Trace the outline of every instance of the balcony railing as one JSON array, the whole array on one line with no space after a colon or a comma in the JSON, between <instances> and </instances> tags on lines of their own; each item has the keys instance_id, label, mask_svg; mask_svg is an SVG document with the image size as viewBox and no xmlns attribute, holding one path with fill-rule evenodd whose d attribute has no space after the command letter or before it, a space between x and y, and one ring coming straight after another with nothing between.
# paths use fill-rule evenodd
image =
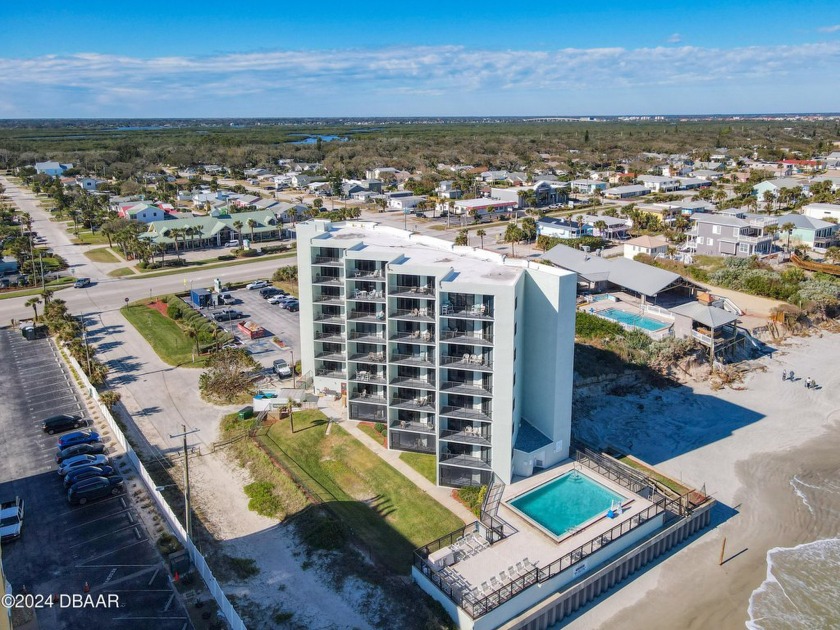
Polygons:
<instances>
[{"instance_id":1,"label":"balcony railing","mask_svg":"<svg viewBox=\"0 0 840 630\"><path fill-rule=\"evenodd\" d=\"M449 304L441 304L441 315L456 318L465 318L485 320L493 320L493 310L483 304L468 306L457 309Z\"/></svg>"},{"instance_id":2,"label":"balcony railing","mask_svg":"<svg viewBox=\"0 0 840 630\"><path fill-rule=\"evenodd\" d=\"M381 270L370 271L364 270L356 270L347 273L351 274L347 277L350 279L363 279L377 281L385 281L385 273Z\"/></svg>"},{"instance_id":3,"label":"balcony railing","mask_svg":"<svg viewBox=\"0 0 840 630\"><path fill-rule=\"evenodd\" d=\"M316 256L313 261L313 264L317 265L334 266L343 266L342 259L338 257L324 256Z\"/></svg>"},{"instance_id":4,"label":"balcony railing","mask_svg":"<svg viewBox=\"0 0 840 630\"><path fill-rule=\"evenodd\" d=\"M367 362L380 364L386 362L385 352L367 352L365 353L356 353L349 356L350 360L355 361Z\"/></svg>"},{"instance_id":5,"label":"balcony railing","mask_svg":"<svg viewBox=\"0 0 840 630\"><path fill-rule=\"evenodd\" d=\"M487 422L492 421L492 413L489 409L485 411L476 408L459 406L443 406L439 415L457 418L485 421Z\"/></svg>"},{"instance_id":6,"label":"balcony railing","mask_svg":"<svg viewBox=\"0 0 840 630\"><path fill-rule=\"evenodd\" d=\"M492 370L493 364L491 360L480 355L466 353L462 355L442 355L440 362L441 364L449 367L457 367L458 369L479 370Z\"/></svg>"},{"instance_id":7,"label":"balcony railing","mask_svg":"<svg viewBox=\"0 0 840 630\"><path fill-rule=\"evenodd\" d=\"M350 400L353 401L384 405L387 404L387 400L384 396L361 392L353 391L350 394Z\"/></svg>"},{"instance_id":8,"label":"balcony railing","mask_svg":"<svg viewBox=\"0 0 840 630\"><path fill-rule=\"evenodd\" d=\"M338 314L324 313L326 314L321 314L314 317L313 321L317 322L326 323L339 324L344 325L344 318L342 314Z\"/></svg>"},{"instance_id":9,"label":"balcony railing","mask_svg":"<svg viewBox=\"0 0 840 630\"><path fill-rule=\"evenodd\" d=\"M315 372L316 376L344 379L346 378L347 373L344 371L325 369L316 369Z\"/></svg>"},{"instance_id":10,"label":"balcony railing","mask_svg":"<svg viewBox=\"0 0 840 630\"><path fill-rule=\"evenodd\" d=\"M468 455L444 451L440 456L440 462L444 464L462 467L482 469L487 470L491 469L490 461L481 458Z\"/></svg>"},{"instance_id":11,"label":"balcony railing","mask_svg":"<svg viewBox=\"0 0 840 630\"><path fill-rule=\"evenodd\" d=\"M447 441L482 445L487 446L491 446L491 435L489 429L485 430L477 429L473 430L468 427L464 430L445 430L441 432L440 438Z\"/></svg>"},{"instance_id":12,"label":"balcony railing","mask_svg":"<svg viewBox=\"0 0 840 630\"><path fill-rule=\"evenodd\" d=\"M394 421L390 423L390 428L398 430L412 431L426 433L432 433L435 431L435 427L434 423L426 423L411 421Z\"/></svg>"},{"instance_id":13,"label":"balcony railing","mask_svg":"<svg viewBox=\"0 0 840 630\"><path fill-rule=\"evenodd\" d=\"M323 360L344 362L346 360L344 352L325 351L327 352L322 352L315 355L315 358Z\"/></svg>"},{"instance_id":14,"label":"balcony railing","mask_svg":"<svg viewBox=\"0 0 840 630\"><path fill-rule=\"evenodd\" d=\"M339 286L343 285L344 280L342 276L316 275L313 280L314 284L328 285Z\"/></svg>"},{"instance_id":15,"label":"balcony railing","mask_svg":"<svg viewBox=\"0 0 840 630\"><path fill-rule=\"evenodd\" d=\"M434 322L434 309L425 307L421 308L407 309L397 309L390 312L389 317L393 318L408 319L419 321Z\"/></svg>"},{"instance_id":16,"label":"balcony railing","mask_svg":"<svg viewBox=\"0 0 840 630\"><path fill-rule=\"evenodd\" d=\"M375 311L351 310L348 316L348 320L385 323L385 315L384 311Z\"/></svg>"},{"instance_id":17,"label":"balcony railing","mask_svg":"<svg viewBox=\"0 0 840 630\"><path fill-rule=\"evenodd\" d=\"M354 341L374 343L375 344L386 344L384 333L384 331L378 333L368 332L351 332L349 335L349 339Z\"/></svg>"},{"instance_id":18,"label":"balcony railing","mask_svg":"<svg viewBox=\"0 0 840 630\"><path fill-rule=\"evenodd\" d=\"M416 398L403 398L392 396L390 403L393 407L397 408L428 412L435 412L435 402L432 396L424 396Z\"/></svg>"},{"instance_id":19,"label":"balcony railing","mask_svg":"<svg viewBox=\"0 0 840 630\"><path fill-rule=\"evenodd\" d=\"M344 298L339 295L331 295L328 294L324 295L318 296L313 299L313 304L335 304L339 305L344 304Z\"/></svg>"},{"instance_id":20,"label":"balcony railing","mask_svg":"<svg viewBox=\"0 0 840 630\"><path fill-rule=\"evenodd\" d=\"M492 385L476 384L473 382L451 381L444 381L441 385L441 391L446 391L453 394L459 394L483 396L488 396L492 395Z\"/></svg>"},{"instance_id":21,"label":"balcony railing","mask_svg":"<svg viewBox=\"0 0 840 630\"><path fill-rule=\"evenodd\" d=\"M436 387L434 379L428 380L419 378L407 377L397 377L391 379L390 384L393 385L397 385L410 388L421 389L434 390Z\"/></svg>"},{"instance_id":22,"label":"balcony railing","mask_svg":"<svg viewBox=\"0 0 840 630\"><path fill-rule=\"evenodd\" d=\"M348 299L357 301L376 302L385 302L385 295L382 290L376 291L350 290L348 293Z\"/></svg>"},{"instance_id":23,"label":"balcony railing","mask_svg":"<svg viewBox=\"0 0 840 630\"><path fill-rule=\"evenodd\" d=\"M435 338L434 334L427 332L415 331L413 332L399 332L390 336L390 340L395 341L403 341L407 343L434 344Z\"/></svg>"},{"instance_id":24,"label":"balcony railing","mask_svg":"<svg viewBox=\"0 0 840 630\"><path fill-rule=\"evenodd\" d=\"M426 286L406 286L398 285L389 289L389 295L392 296L417 298L426 299L434 299L435 295L435 288Z\"/></svg>"},{"instance_id":25,"label":"balcony railing","mask_svg":"<svg viewBox=\"0 0 840 630\"><path fill-rule=\"evenodd\" d=\"M350 380L361 382L367 382L375 384L380 384L384 385L387 384L387 380L384 375L377 372L371 372L363 370L358 370L353 374L351 375Z\"/></svg>"},{"instance_id":26,"label":"balcony railing","mask_svg":"<svg viewBox=\"0 0 840 630\"><path fill-rule=\"evenodd\" d=\"M440 336L442 341L449 343L454 343L463 345L486 346L492 345L494 341L494 336L488 333L457 331L443 331Z\"/></svg>"},{"instance_id":27,"label":"balcony railing","mask_svg":"<svg viewBox=\"0 0 840 630\"><path fill-rule=\"evenodd\" d=\"M391 363L417 365L430 367L434 367L434 353L423 352L416 354L410 354L392 353L390 359Z\"/></svg>"},{"instance_id":28,"label":"balcony railing","mask_svg":"<svg viewBox=\"0 0 840 630\"><path fill-rule=\"evenodd\" d=\"M346 338L343 334L339 333L329 332L315 332L314 338L319 341L326 342L346 343Z\"/></svg>"}]
</instances>

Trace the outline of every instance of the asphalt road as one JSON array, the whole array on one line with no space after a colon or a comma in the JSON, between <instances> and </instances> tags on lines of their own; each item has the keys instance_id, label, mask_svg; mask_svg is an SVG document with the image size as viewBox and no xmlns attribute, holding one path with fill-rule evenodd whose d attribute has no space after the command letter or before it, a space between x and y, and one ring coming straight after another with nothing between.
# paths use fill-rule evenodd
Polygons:
<instances>
[{"instance_id":1,"label":"asphalt road","mask_svg":"<svg viewBox=\"0 0 840 630\"><path fill-rule=\"evenodd\" d=\"M26 502L22 537L3 546L3 562L6 576L17 594L25 586L29 595L60 595L56 604L35 611L40 628L78 630L94 627L135 629L180 630L192 624L171 586L166 569L138 515L131 496L140 483L127 478L125 494L95 501L83 506L70 506L54 460L57 437L43 434L39 420L58 413L81 413L84 407L70 378L49 339L26 341L14 329L0 330L0 355L7 361L0 373L0 480L0 498L19 496ZM97 607L73 607L72 596L84 596L86 582L95 603L101 594L105 605ZM97 427L104 436L108 454L121 471L129 468L114 451L114 440Z\"/></svg>"}]
</instances>

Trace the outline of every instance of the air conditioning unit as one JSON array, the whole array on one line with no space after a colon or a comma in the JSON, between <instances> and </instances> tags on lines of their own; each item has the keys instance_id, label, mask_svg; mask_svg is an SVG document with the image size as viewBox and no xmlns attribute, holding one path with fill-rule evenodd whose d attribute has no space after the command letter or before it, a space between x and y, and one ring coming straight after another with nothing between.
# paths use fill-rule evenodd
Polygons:
<instances>
[{"instance_id":1,"label":"air conditioning unit","mask_svg":"<svg viewBox=\"0 0 840 630\"><path fill-rule=\"evenodd\" d=\"M591 248L587 245L582 245L581 248L581 250L587 253L589 253Z\"/></svg>"}]
</instances>

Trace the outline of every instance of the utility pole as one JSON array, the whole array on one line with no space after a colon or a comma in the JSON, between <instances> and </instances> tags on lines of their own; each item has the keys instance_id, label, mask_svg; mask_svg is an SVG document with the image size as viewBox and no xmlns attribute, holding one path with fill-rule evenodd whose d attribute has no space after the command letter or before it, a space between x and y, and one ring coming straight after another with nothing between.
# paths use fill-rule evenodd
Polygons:
<instances>
[{"instance_id":1,"label":"utility pole","mask_svg":"<svg viewBox=\"0 0 840 630\"><path fill-rule=\"evenodd\" d=\"M185 517L184 525L188 540L193 540L191 520L190 499L189 466L188 461L187 436L191 434L199 431L199 429L195 429L187 431L186 426L182 423L183 432L175 435L170 434L170 438L174 438L183 437L184 467L184 477Z\"/></svg>"}]
</instances>

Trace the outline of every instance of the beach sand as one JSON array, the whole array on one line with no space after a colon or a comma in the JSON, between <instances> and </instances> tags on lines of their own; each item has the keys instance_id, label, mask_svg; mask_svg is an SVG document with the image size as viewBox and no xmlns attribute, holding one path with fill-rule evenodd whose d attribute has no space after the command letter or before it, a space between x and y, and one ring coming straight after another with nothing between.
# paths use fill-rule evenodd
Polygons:
<instances>
[{"instance_id":1,"label":"beach sand","mask_svg":"<svg viewBox=\"0 0 840 630\"><path fill-rule=\"evenodd\" d=\"M753 371L745 380L742 391L727 389L714 392L703 384L625 396L607 396L588 402L575 418L582 436L596 444L615 446L640 457L662 471L696 487L704 486L718 501L711 528L583 610L563 626L570 629L619 628L744 629L751 593L761 585L767 574L767 552L774 547L788 547L837 536L840 531L840 504L813 506L802 491L810 478L834 479L840 469L840 371L833 367L840 353L840 336L826 334L791 341L760 362L767 371ZM798 381L781 381L782 369L794 370ZM804 384L809 375L822 387L811 391ZM727 538L723 566L719 562L723 538ZM768 622L767 628L792 627Z\"/></svg>"}]
</instances>

